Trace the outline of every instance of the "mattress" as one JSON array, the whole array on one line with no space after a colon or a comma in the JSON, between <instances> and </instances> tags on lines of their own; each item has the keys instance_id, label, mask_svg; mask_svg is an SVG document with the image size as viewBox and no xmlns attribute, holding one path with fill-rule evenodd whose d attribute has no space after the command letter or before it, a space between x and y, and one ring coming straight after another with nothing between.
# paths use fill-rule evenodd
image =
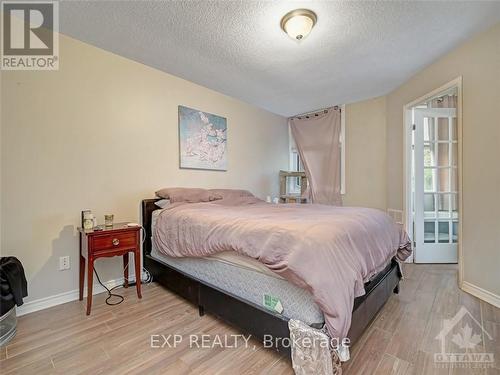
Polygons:
<instances>
[{"instance_id":1,"label":"mattress","mask_svg":"<svg viewBox=\"0 0 500 375\"><path fill-rule=\"evenodd\" d=\"M287 318L297 319L309 325L322 326L324 321L323 314L313 299L311 293L290 283L255 260L230 251L218 254L214 256L199 258L176 258L164 255L157 250L153 241L151 257L206 284L217 288L241 299L264 307L264 295L278 298L283 308L282 315ZM160 210L156 210L152 216L152 230L154 233L155 219Z\"/></svg>"}]
</instances>

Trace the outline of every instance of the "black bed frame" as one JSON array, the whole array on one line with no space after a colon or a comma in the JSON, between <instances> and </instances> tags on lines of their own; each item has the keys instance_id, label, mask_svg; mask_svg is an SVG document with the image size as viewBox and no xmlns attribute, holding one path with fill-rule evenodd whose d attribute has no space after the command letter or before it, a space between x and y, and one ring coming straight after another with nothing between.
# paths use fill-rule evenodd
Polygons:
<instances>
[{"instance_id":1,"label":"black bed frame","mask_svg":"<svg viewBox=\"0 0 500 375\"><path fill-rule=\"evenodd\" d=\"M152 275L155 281L184 298L198 307L200 316L208 311L228 323L238 327L244 332L252 335L262 341L266 335L270 335L274 338L275 350L290 355L290 345L282 345L284 338L289 338L288 319L263 307L242 299L205 282L198 280L187 274L179 271L152 257L151 229L152 211L159 209L155 204L159 199L144 199L142 203L142 224L145 230L145 237L143 245L143 260L144 266ZM348 336L353 344L360 337L365 329L393 292L398 293L401 276L396 261L392 260L390 264L373 279L365 285L366 294L355 299L350 330Z\"/></svg>"}]
</instances>

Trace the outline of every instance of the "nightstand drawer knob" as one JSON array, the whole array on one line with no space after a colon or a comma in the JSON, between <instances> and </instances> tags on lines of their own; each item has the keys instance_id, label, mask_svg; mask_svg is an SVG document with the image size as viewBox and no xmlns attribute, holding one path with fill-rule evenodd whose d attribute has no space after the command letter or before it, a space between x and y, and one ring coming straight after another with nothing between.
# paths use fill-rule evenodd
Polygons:
<instances>
[{"instance_id":1,"label":"nightstand drawer knob","mask_svg":"<svg viewBox=\"0 0 500 375\"><path fill-rule=\"evenodd\" d=\"M112 240L112 243L114 246L118 246L120 242L119 239L115 238Z\"/></svg>"}]
</instances>

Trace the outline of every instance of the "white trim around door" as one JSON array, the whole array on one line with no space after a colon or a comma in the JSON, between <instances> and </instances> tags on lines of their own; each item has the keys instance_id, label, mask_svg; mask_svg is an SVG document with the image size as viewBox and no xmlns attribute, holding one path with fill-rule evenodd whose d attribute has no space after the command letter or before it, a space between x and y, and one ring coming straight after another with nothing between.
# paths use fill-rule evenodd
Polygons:
<instances>
[{"instance_id":1,"label":"white trim around door","mask_svg":"<svg viewBox=\"0 0 500 375\"><path fill-rule=\"evenodd\" d=\"M404 225L410 236L413 244L414 239L413 232L413 212L411 190L411 177L412 167L411 169L412 156L411 152L413 123L411 115L411 108L427 100L451 89L456 88L457 94L457 115L458 137L458 188L459 193L458 198L458 216L459 220L458 227L458 247L459 287L462 288L463 284L463 277L462 232L463 216L464 218L462 194L463 188L462 159L463 161L462 138L463 131L462 122L462 78L461 76L410 102L403 106L403 113L404 119L403 123L404 129L403 136L404 152L405 152L403 169L404 181L403 189L404 209Z\"/></svg>"}]
</instances>

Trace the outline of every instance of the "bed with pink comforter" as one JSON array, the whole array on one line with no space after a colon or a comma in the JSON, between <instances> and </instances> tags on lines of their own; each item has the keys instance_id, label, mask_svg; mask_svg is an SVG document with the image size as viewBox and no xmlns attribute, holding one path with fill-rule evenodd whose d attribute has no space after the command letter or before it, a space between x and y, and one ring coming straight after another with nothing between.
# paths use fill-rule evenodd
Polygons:
<instances>
[{"instance_id":1,"label":"bed with pink comforter","mask_svg":"<svg viewBox=\"0 0 500 375\"><path fill-rule=\"evenodd\" d=\"M321 205L269 204L254 197L233 197L212 202L194 203L174 203L163 210L157 218L153 239L158 250L166 255L176 257L203 257L229 250L256 259L291 283L308 290L324 314L326 325L331 337L341 339L347 336L351 321L354 299L364 294L364 283L383 269L394 257L402 261L410 255L411 249L409 238L401 226L394 223L386 213L376 209L352 207L337 207Z\"/></svg>"}]
</instances>

